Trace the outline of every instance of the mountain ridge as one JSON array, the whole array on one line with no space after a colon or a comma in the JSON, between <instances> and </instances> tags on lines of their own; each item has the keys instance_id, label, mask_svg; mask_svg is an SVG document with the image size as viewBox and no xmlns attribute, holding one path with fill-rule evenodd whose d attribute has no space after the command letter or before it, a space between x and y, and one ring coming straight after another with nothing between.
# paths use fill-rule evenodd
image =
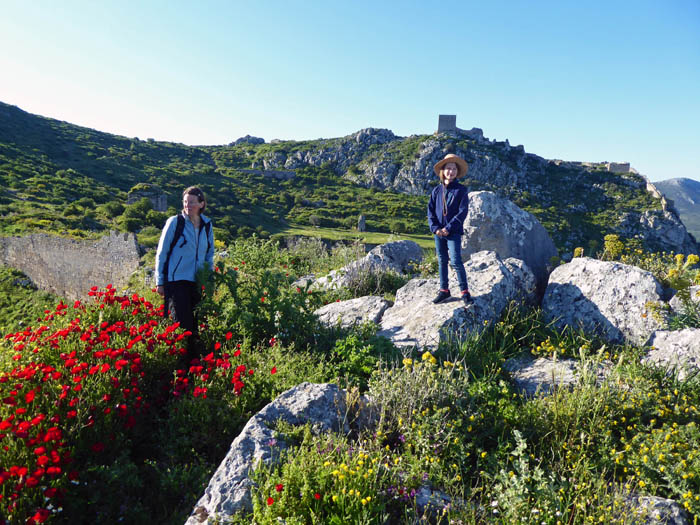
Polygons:
<instances>
[{"instance_id":1,"label":"mountain ridge","mask_svg":"<svg viewBox=\"0 0 700 525\"><path fill-rule=\"evenodd\" d=\"M656 182L652 183L657 189L663 193L666 198L670 199L677 210L681 219L690 233L693 234L696 239L700 239L700 182L687 178L680 177Z\"/></svg>"},{"instance_id":2,"label":"mountain ridge","mask_svg":"<svg viewBox=\"0 0 700 525\"><path fill-rule=\"evenodd\" d=\"M431 166L447 153L457 153L469 162L470 170L465 182L471 190L492 190L533 214L546 226L562 254L580 245L590 252L601 246L603 236L611 232L638 241L652 249L697 252L697 245L685 230L675 209L647 190L648 180L635 173L611 173L599 165L581 166L571 163L548 160L503 141L488 140L478 128L449 134L397 136L387 129L367 128L341 138L263 143L251 136L222 146L195 146L123 137L35 115L0 102L0 173L7 189L0 203L10 205L12 220L0 221L0 232L12 234L48 228L101 231L115 226L132 231L144 225L157 229L163 218L146 209L134 210L124 205L130 189L143 182L162 188L172 209L177 209L180 187L200 183L211 198L214 218L222 238L282 231L288 222L346 228L355 224L359 212L369 214L368 227L381 231L424 232L425 196L437 182ZM39 217L30 213L30 202L40 209ZM59 213L55 210L62 202L71 203ZM288 172L286 180L278 174Z\"/></svg>"}]
</instances>

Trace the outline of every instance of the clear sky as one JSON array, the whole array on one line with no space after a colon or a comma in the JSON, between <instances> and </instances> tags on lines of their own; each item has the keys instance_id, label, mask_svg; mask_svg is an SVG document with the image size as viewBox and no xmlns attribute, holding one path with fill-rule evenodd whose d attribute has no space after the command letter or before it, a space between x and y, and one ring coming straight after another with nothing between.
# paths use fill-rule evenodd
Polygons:
<instances>
[{"instance_id":1,"label":"clear sky","mask_svg":"<svg viewBox=\"0 0 700 525\"><path fill-rule=\"evenodd\" d=\"M366 127L388 128L398 135L433 133L439 113L456 114L459 128L481 127L487 137L525 146L525 150L552 159L627 162L654 181L683 176L700 180L700 0L510 1L384 1L380 0L270 1L141 1L0 0L0 100L34 113L125 136L198 144L225 144L247 134L273 139L309 139L344 136Z\"/></svg>"}]
</instances>

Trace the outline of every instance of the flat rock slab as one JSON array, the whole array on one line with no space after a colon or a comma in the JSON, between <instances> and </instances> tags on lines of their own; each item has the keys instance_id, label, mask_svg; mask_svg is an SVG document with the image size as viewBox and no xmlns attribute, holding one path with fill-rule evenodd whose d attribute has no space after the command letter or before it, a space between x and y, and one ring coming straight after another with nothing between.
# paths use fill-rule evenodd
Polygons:
<instances>
[{"instance_id":1,"label":"flat rock slab","mask_svg":"<svg viewBox=\"0 0 700 525\"><path fill-rule=\"evenodd\" d=\"M658 331L654 333L650 341L651 348L642 360L643 363L672 369L677 376L679 380L684 380L690 375L696 374L700 368L700 329L694 328L688 328L678 331Z\"/></svg>"},{"instance_id":2,"label":"flat rock slab","mask_svg":"<svg viewBox=\"0 0 700 525\"><path fill-rule=\"evenodd\" d=\"M606 262L582 256L558 267L551 273L541 308L546 319L553 322L560 330L567 326L575 329L582 328L587 333L597 335L611 343L622 343L626 341L644 345L654 331L664 328L664 323L654 316L650 304L663 304L661 284L650 273L635 267L615 262Z\"/></svg>"},{"instance_id":3,"label":"flat rock slab","mask_svg":"<svg viewBox=\"0 0 700 525\"><path fill-rule=\"evenodd\" d=\"M395 305L385 311L381 321L381 329L378 334L390 338L397 346L425 348L435 348L443 341L463 338L467 333L482 330L486 322L494 322L512 300L532 302L535 296L535 277L523 262L516 259L501 260L495 252L484 251L473 255L465 264L470 291L475 303L467 312L459 296L459 288L455 274L450 270L450 289L458 294L438 305L431 303L439 289L439 279L414 279L397 291Z\"/></svg>"},{"instance_id":4,"label":"flat rock slab","mask_svg":"<svg viewBox=\"0 0 700 525\"><path fill-rule=\"evenodd\" d=\"M390 307L390 303L383 298L378 296L366 296L345 301L330 303L315 311L315 314L323 324L329 327L341 326L343 328L350 328L355 325L367 322L379 323L385 310Z\"/></svg>"},{"instance_id":5,"label":"flat rock slab","mask_svg":"<svg viewBox=\"0 0 700 525\"><path fill-rule=\"evenodd\" d=\"M507 360L503 367L509 373L518 391L526 396L545 395L550 394L558 388L572 388L580 383L582 369L581 362L570 358L556 359L540 357L536 358L527 355ZM609 375L610 365L607 363L598 365L595 371L597 383L601 383Z\"/></svg>"},{"instance_id":6,"label":"flat rock slab","mask_svg":"<svg viewBox=\"0 0 700 525\"><path fill-rule=\"evenodd\" d=\"M197 525L203 523L217 523L224 522L238 512L252 512L251 488L254 484L248 477L259 460L269 465L279 460L280 451L288 447L272 428L280 419L295 425L311 424L315 432L343 431L348 433L349 427L346 412L346 393L333 384L319 384L303 383L285 392L250 419L238 437L234 440L228 453L215 472L206 489L185 525Z\"/></svg>"}]
</instances>

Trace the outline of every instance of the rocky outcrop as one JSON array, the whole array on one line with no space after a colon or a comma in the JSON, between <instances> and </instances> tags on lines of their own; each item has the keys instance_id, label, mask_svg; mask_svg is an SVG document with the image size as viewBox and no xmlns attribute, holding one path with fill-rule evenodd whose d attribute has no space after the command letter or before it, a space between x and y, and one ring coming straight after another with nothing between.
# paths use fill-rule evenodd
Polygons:
<instances>
[{"instance_id":1,"label":"rocky outcrop","mask_svg":"<svg viewBox=\"0 0 700 525\"><path fill-rule=\"evenodd\" d=\"M453 338L460 338L470 332L483 329L485 323L496 321L511 300L527 302L533 301L535 290L535 277L523 262L516 259L501 260L494 252L483 251L473 255L465 264L470 290L475 303L469 311L465 310L459 296L436 305L431 302L439 288L439 279L414 279L397 291L395 304L384 313L379 334L389 338L398 346L434 348L441 342ZM450 286L454 291L459 289L455 274L450 271Z\"/></svg>"},{"instance_id":2,"label":"rocky outcrop","mask_svg":"<svg viewBox=\"0 0 700 525\"><path fill-rule=\"evenodd\" d=\"M698 253L698 246L688 232L674 209L669 208L658 210L647 210L641 213L630 212L622 216L617 230L620 235L627 238L638 238L644 241L647 246L660 251L667 251L686 254Z\"/></svg>"},{"instance_id":3,"label":"rocky outcrop","mask_svg":"<svg viewBox=\"0 0 700 525\"><path fill-rule=\"evenodd\" d=\"M285 392L250 419L239 435L233 442L229 451L217 469L186 523L192 525L227 522L234 514L241 512L251 513L253 509L250 490L254 484L249 477L254 467L260 462L270 465L280 460L280 452L288 447L288 443L272 428L281 420L296 426L310 423L314 432L350 432L349 422L356 421L360 427L372 424L372 418L367 416L366 399L362 398L358 406L348 407L345 391L332 384L319 384L303 383ZM348 408L351 412L348 418ZM353 414L359 418L353 419Z\"/></svg>"},{"instance_id":4,"label":"rocky outcrop","mask_svg":"<svg viewBox=\"0 0 700 525\"><path fill-rule=\"evenodd\" d=\"M148 184L139 184L130 190L127 196L127 205L133 204L146 197L151 203L153 210L160 212L166 212L168 207L167 196L159 187Z\"/></svg>"},{"instance_id":5,"label":"rocky outcrop","mask_svg":"<svg viewBox=\"0 0 700 525\"><path fill-rule=\"evenodd\" d=\"M97 240L77 240L42 234L34 234L22 237L8 237L0 238L0 263L21 270L40 288L60 296L75 299L85 297L91 286L103 287L110 283L119 288L125 286L132 273L138 268L140 260L140 250L134 234L114 232Z\"/></svg>"},{"instance_id":6,"label":"rocky outcrop","mask_svg":"<svg viewBox=\"0 0 700 525\"><path fill-rule=\"evenodd\" d=\"M685 380L688 376L697 374L700 370L700 328L688 328L678 331L656 331L649 342L651 348L641 362L665 368L676 374L679 380Z\"/></svg>"},{"instance_id":7,"label":"rocky outcrop","mask_svg":"<svg viewBox=\"0 0 700 525\"><path fill-rule=\"evenodd\" d=\"M330 303L315 311L315 314L323 324L329 327L339 326L343 328L350 328L353 326L367 322L379 323L384 312L391 304L383 298L378 296L366 296L345 301Z\"/></svg>"},{"instance_id":8,"label":"rocky outcrop","mask_svg":"<svg viewBox=\"0 0 700 525\"><path fill-rule=\"evenodd\" d=\"M530 356L523 356L516 358L510 358L502 367L509 372L517 390L528 396L534 396L538 394L549 394L559 388L572 388L580 383L583 372L594 373L599 384L609 375L610 363L595 365L595 369L584 370L581 362L573 359L554 359L541 357L536 359Z\"/></svg>"},{"instance_id":9,"label":"rocky outcrop","mask_svg":"<svg viewBox=\"0 0 700 525\"><path fill-rule=\"evenodd\" d=\"M510 201L500 197L491 191L469 192L469 212L464 224L464 235L462 241L462 255L465 259L472 254L484 250L495 251L503 259L513 257L524 261L536 277L538 290L541 297L546 287L552 258L559 255L553 241L545 229L533 215L521 209Z\"/></svg>"},{"instance_id":10,"label":"rocky outcrop","mask_svg":"<svg viewBox=\"0 0 700 525\"><path fill-rule=\"evenodd\" d=\"M559 266L551 274L543 300L542 309L546 319L561 329L567 326L575 329L580 327L589 333L598 335L611 342L620 343L627 341L643 345L655 330L663 328L664 323L658 320L649 305L662 303L663 288L650 273L635 267L615 262L609 262L583 257L573 259L570 263Z\"/></svg>"},{"instance_id":11,"label":"rocky outcrop","mask_svg":"<svg viewBox=\"0 0 700 525\"><path fill-rule=\"evenodd\" d=\"M354 284L368 278L369 274L376 274L391 271L399 273L404 273L409 269L410 265L419 263L423 257L423 251L416 242L406 240L383 244L374 248L364 257L351 263L340 269L332 271L327 275L316 280L313 286L328 289L336 289L344 287L350 287Z\"/></svg>"},{"instance_id":12,"label":"rocky outcrop","mask_svg":"<svg viewBox=\"0 0 700 525\"><path fill-rule=\"evenodd\" d=\"M231 146L242 144L248 144L255 145L264 144L266 141L262 138L252 136L248 134L243 137L241 137L228 144Z\"/></svg>"}]
</instances>

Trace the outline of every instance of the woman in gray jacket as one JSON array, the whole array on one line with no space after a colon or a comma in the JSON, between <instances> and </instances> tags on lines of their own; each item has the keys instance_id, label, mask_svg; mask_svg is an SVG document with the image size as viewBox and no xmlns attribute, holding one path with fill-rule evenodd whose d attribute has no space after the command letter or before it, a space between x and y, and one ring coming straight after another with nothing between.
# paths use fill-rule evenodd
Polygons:
<instances>
[{"instance_id":1,"label":"woman in gray jacket","mask_svg":"<svg viewBox=\"0 0 700 525\"><path fill-rule=\"evenodd\" d=\"M196 272L202 268L213 269L214 238L211 222L202 212L206 209L206 199L202 189L192 186L183 191L183 209L181 213L168 219L162 231L156 255L155 267L157 292L164 297L165 307L174 321L179 322L181 327L192 332L191 341L196 341L198 336L197 322L193 312L201 297L195 278ZM194 344L190 343L187 348L191 358L195 357Z\"/></svg>"}]
</instances>

